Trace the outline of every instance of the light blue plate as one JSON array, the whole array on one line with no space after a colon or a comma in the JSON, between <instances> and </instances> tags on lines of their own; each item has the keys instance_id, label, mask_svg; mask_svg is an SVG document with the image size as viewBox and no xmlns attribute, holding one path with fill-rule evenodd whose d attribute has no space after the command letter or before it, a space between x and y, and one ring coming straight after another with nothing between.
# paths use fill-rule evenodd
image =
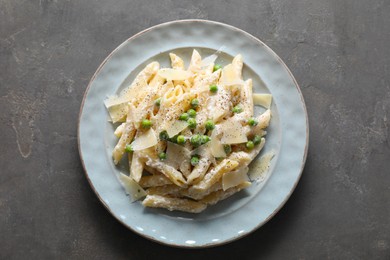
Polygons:
<instances>
[{"instance_id":1,"label":"light blue plate","mask_svg":"<svg viewBox=\"0 0 390 260\"><path fill-rule=\"evenodd\" d=\"M295 188L302 172L306 158L308 143L308 123L306 110L303 98L299 88L291 73L279 57L268 47L258 39L243 31L225 24L202 20L183 20L158 25L141 32L127 40L112 52L100 66L92 78L86 91L80 112L78 138L80 155L90 185L103 204L116 219L135 232L154 241L178 247L204 247L220 245L241 238L263 225L283 206ZM117 140L113 134L114 128L108 121L108 116L103 101L106 97L116 93L126 86L145 65L152 61L159 61L162 66L169 67L169 52L174 52L183 57L187 63L194 47L204 58L222 47L222 51L217 61L223 65L231 62L232 57L240 52L244 57L244 79L252 78L254 83L254 92L273 94L273 103L271 108L273 115L271 123L268 129L267 141L262 154L272 150L277 152L271 163L269 174L262 182L256 183L247 189L197 215L178 212L172 212L162 209L146 209L138 202L132 203L117 179L119 172L126 169L113 166L111 154Z\"/></svg>"}]
</instances>

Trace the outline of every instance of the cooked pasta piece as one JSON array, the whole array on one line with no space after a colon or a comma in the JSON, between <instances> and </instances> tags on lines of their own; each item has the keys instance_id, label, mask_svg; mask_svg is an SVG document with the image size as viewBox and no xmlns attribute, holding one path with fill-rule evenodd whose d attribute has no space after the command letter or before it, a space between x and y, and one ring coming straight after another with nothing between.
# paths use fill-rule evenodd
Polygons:
<instances>
[{"instance_id":1,"label":"cooked pasta piece","mask_svg":"<svg viewBox=\"0 0 390 260\"><path fill-rule=\"evenodd\" d=\"M237 79L242 79L242 73L243 63L243 59L241 54L239 54L235 56L232 62L232 65Z\"/></svg>"},{"instance_id":2,"label":"cooked pasta piece","mask_svg":"<svg viewBox=\"0 0 390 260\"><path fill-rule=\"evenodd\" d=\"M209 158L205 157L204 157L200 159L198 164L195 166L190 174L187 178L187 183L190 184L196 183L200 181L204 176L209 168L211 164L211 160Z\"/></svg>"},{"instance_id":3,"label":"cooked pasta piece","mask_svg":"<svg viewBox=\"0 0 390 260\"><path fill-rule=\"evenodd\" d=\"M180 195L184 197L187 197L196 200L200 200L202 199L211 193L222 189L222 184L219 180L219 182L217 182L208 189L203 191L199 191L192 189L184 189L180 191Z\"/></svg>"},{"instance_id":4,"label":"cooked pasta piece","mask_svg":"<svg viewBox=\"0 0 390 260\"><path fill-rule=\"evenodd\" d=\"M114 134L117 138L120 138L122 136L126 123L123 123L121 124L115 129Z\"/></svg>"},{"instance_id":5,"label":"cooked pasta piece","mask_svg":"<svg viewBox=\"0 0 390 260\"><path fill-rule=\"evenodd\" d=\"M158 195L147 195L145 199L143 200L142 204L147 207L161 208L165 208L171 211L176 210L192 213L199 213L203 211L206 207L206 204L187 199L167 197Z\"/></svg>"},{"instance_id":6,"label":"cooked pasta piece","mask_svg":"<svg viewBox=\"0 0 390 260\"><path fill-rule=\"evenodd\" d=\"M180 196L180 191L184 189L174 184L168 184L168 185L152 187L151 187L145 191L149 195L158 195L162 196L169 195Z\"/></svg>"},{"instance_id":7,"label":"cooked pasta piece","mask_svg":"<svg viewBox=\"0 0 390 260\"><path fill-rule=\"evenodd\" d=\"M164 176L166 175L160 174L156 171L154 175L144 176L142 176L139 182L140 186L144 188L154 187L167 185L173 183L169 180L170 179ZM153 168L146 166L145 165L145 169L150 172L153 171Z\"/></svg>"},{"instance_id":8,"label":"cooked pasta piece","mask_svg":"<svg viewBox=\"0 0 390 260\"><path fill-rule=\"evenodd\" d=\"M192 186L190 189L201 191L208 189L214 184L218 181L219 181L223 174L227 172L232 171L238 166L238 162L233 160L228 159L224 159L223 161L214 168L208 172L202 180L198 183Z\"/></svg>"},{"instance_id":9,"label":"cooked pasta piece","mask_svg":"<svg viewBox=\"0 0 390 260\"><path fill-rule=\"evenodd\" d=\"M133 105L138 105L138 102L142 100L143 97L148 93L144 91L144 89L150 81L157 73L159 69L160 66L158 62L152 62L145 67L145 69L140 72L135 79L132 84L128 88L124 90L124 95L128 96L129 98L129 102L135 104Z\"/></svg>"},{"instance_id":10,"label":"cooked pasta piece","mask_svg":"<svg viewBox=\"0 0 390 260\"><path fill-rule=\"evenodd\" d=\"M209 205L213 205L220 201L225 199L229 197L243 189L248 187L252 184L249 182L245 182L235 187L230 188L225 191L221 190L214 192L210 194L200 201L203 203Z\"/></svg>"},{"instance_id":11,"label":"cooked pasta piece","mask_svg":"<svg viewBox=\"0 0 390 260\"><path fill-rule=\"evenodd\" d=\"M125 152L126 145L128 145L133 139L136 133L136 129L134 125L131 121L127 122L124 128L124 130L118 142L113 151L113 156L114 162L116 165L120 161L122 157ZM128 106L131 107L131 105ZM131 110L132 109L128 110L131 111Z\"/></svg>"},{"instance_id":12,"label":"cooked pasta piece","mask_svg":"<svg viewBox=\"0 0 390 260\"><path fill-rule=\"evenodd\" d=\"M144 159L138 151L134 151L133 154L131 165L130 173L130 177L137 182L141 179L143 170L144 168Z\"/></svg>"},{"instance_id":13,"label":"cooked pasta piece","mask_svg":"<svg viewBox=\"0 0 390 260\"><path fill-rule=\"evenodd\" d=\"M161 162L153 159L150 159L145 163L149 166L160 171L169 179L175 184L181 187L186 186L186 181L181 173L173 167L164 163Z\"/></svg>"},{"instance_id":14,"label":"cooked pasta piece","mask_svg":"<svg viewBox=\"0 0 390 260\"><path fill-rule=\"evenodd\" d=\"M202 60L200 54L195 50L193 50L193 51L190 63L188 70L194 73L198 72L201 68L201 64Z\"/></svg>"},{"instance_id":15,"label":"cooked pasta piece","mask_svg":"<svg viewBox=\"0 0 390 260\"><path fill-rule=\"evenodd\" d=\"M175 69L184 70L184 63L182 59L180 57L173 53L171 53L169 54L171 61L171 65L173 69Z\"/></svg>"}]
</instances>

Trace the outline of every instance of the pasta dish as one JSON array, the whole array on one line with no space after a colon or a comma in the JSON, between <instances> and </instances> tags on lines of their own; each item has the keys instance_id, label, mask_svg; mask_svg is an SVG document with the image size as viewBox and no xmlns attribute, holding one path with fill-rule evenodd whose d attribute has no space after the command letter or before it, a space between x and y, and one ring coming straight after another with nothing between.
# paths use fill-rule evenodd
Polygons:
<instances>
[{"instance_id":1,"label":"pasta dish","mask_svg":"<svg viewBox=\"0 0 390 260\"><path fill-rule=\"evenodd\" d=\"M248 166L264 147L266 130L270 122L272 95L263 93L252 93L252 79L244 80L242 76L243 60L241 55L235 56L231 63L223 67L214 63L218 55L214 54L203 59L195 49L191 57L189 65L186 69L183 59L170 52L171 68L161 68L158 62L149 63L135 78L131 84L116 96L108 98L105 103L112 121L116 128L114 133L118 139L112 154L115 165L124 162L129 163L129 174L120 173L120 179L124 187L134 200L143 199L142 204L146 207L153 207L197 213L251 185L248 175ZM265 108L263 113L254 116L254 105Z\"/></svg>"}]
</instances>

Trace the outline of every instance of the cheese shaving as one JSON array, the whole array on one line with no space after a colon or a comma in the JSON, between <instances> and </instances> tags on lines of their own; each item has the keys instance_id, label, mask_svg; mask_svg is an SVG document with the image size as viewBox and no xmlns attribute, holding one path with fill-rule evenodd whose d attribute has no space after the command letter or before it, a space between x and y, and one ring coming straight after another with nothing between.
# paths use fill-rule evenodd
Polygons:
<instances>
[{"instance_id":1,"label":"cheese shaving","mask_svg":"<svg viewBox=\"0 0 390 260\"><path fill-rule=\"evenodd\" d=\"M272 95L270 94L262 94L254 93L253 95L253 99L254 105L257 105L262 106L268 109L269 109L272 102Z\"/></svg>"},{"instance_id":2,"label":"cheese shaving","mask_svg":"<svg viewBox=\"0 0 390 260\"><path fill-rule=\"evenodd\" d=\"M166 163L170 165L176 169L179 169L181 165L184 161L189 161L191 158L190 151L186 148L183 146L175 144L171 142L168 142L166 153L168 155L166 161Z\"/></svg>"},{"instance_id":3,"label":"cheese shaving","mask_svg":"<svg viewBox=\"0 0 390 260\"><path fill-rule=\"evenodd\" d=\"M217 134L217 129L215 129L212 133L211 137L210 146L211 154L215 157L226 157L226 153L225 153L223 145L219 139L218 135Z\"/></svg>"},{"instance_id":4,"label":"cheese shaving","mask_svg":"<svg viewBox=\"0 0 390 260\"><path fill-rule=\"evenodd\" d=\"M219 128L223 135L221 139L221 143L224 144L238 144L247 142L248 140L244 130L240 122L238 122L234 120L227 120L221 124Z\"/></svg>"},{"instance_id":5,"label":"cheese shaving","mask_svg":"<svg viewBox=\"0 0 390 260\"><path fill-rule=\"evenodd\" d=\"M130 195L131 196L131 200L132 202L140 199L146 196L146 193L144 189L136 182L130 177L124 174L120 173L119 178L120 181L122 185L126 191L126 193Z\"/></svg>"},{"instance_id":6,"label":"cheese shaving","mask_svg":"<svg viewBox=\"0 0 390 260\"><path fill-rule=\"evenodd\" d=\"M182 131L188 127L188 123L186 121L182 121L179 120L175 121L169 126L168 125L166 132L167 130L168 135L170 138L174 136Z\"/></svg>"},{"instance_id":7,"label":"cheese shaving","mask_svg":"<svg viewBox=\"0 0 390 260\"><path fill-rule=\"evenodd\" d=\"M164 69L160 69L158 73L161 77L165 78L168 80L185 80L192 76L191 72L186 71L177 69L173 69L165 68Z\"/></svg>"},{"instance_id":8,"label":"cheese shaving","mask_svg":"<svg viewBox=\"0 0 390 260\"><path fill-rule=\"evenodd\" d=\"M237 170L225 173L222 178L222 184L223 190L226 190L232 187L234 187L249 180L247 174L249 170L249 168L247 167L243 167L239 169L237 169Z\"/></svg>"},{"instance_id":9,"label":"cheese shaving","mask_svg":"<svg viewBox=\"0 0 390 260\"><path fill-rule=\"evenodd\" d=\"M134 151L144 150L145 149L156 145L157 143L157 138L154 130L152 129L150 129L148 130L139 136L133 141L131 145Z\"/></svg>"}]
</instances>

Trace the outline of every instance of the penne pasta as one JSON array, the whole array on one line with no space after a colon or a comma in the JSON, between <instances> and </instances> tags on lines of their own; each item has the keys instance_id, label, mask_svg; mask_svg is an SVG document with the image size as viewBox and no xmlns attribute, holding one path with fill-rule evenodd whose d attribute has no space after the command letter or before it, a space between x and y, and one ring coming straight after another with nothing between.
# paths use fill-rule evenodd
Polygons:
<instances>
[{"instance_id":1,"label":"penne pasta","mask_svg":"<svg viewBox=\"0 0 390 260\"><path fill-rule=\"evenodd\" d=\"M235 75L237 79L242 79L242 73L243 63L243 59L241 54L239 54L235 56L232 62L233 70L234 68Z\"/></svg>"},{"instance_id":2,"label":"penne pasta","mask_svg":"<svg viewBox=\"0 0 390 260\"><path fill-rule=\"evenodd\" d=\"M194 73L200 71L201 67L201 62L202 60L200 54L195 50L193 50L193 51L190 63L188 70Z\"/></svg>"},{"instance_id":3,"label":"penne pasta","mask_svg":"<svg viewBox=\"0 0 390 260\"><path fill-rule=\"evenodd\" d=\"M133 153L130 171L130 176L134 181L139 182L140 178L141 180L143 170L144 168L144 160L141 155L140 152L136 151Z\"/></svg>"},{"instance_id":4,"label":"penne pasta","mask_svg":"<svg viewBox=\"0 0 390 260\"><path fill-rule=\"evenodd\" d=\"M184 63L182 59L180 57L173 53L171 53L169 54L171 61L171 66L173 69L177 69L184 70Z\"/></svg>"},{"instance_id":5,"label":"penne pasta","mask_svg":"<svg viewBox=\"0 0 390 260\"><path fill-rule=\"evenodd\" d=\"M124 123L120 124L116 129L115 128L114 135L119 138L122 136L126 123Z\"/></svg>"},{"instance_id":6,"label":"penne pasta","mask_svg":"<svg viewBox=\"0 0 390 260\"><path fill-rule=\"evenodd\" d=\"M128 145L133 139L136 133L136 131L135 127L133 123L132 111L136 110L135 109L134 107L130 102L128 106L129 107L128 114L125 125L120 138L118 142L113 151L113 159L115 164L118 164L122 157L125 152L126 145Z\"/></svg>"},{"instance_id":7,"label":"penne pasta","mask_svg":"<svg viewBox=\"0 0 390 260\"><path fill-rule=\"evenodd\" d=\"M146 191L148 195L158 195L163 196L167 195L180 196L180 191L184 189L174 184L168 184L168 185L152 187L148 189Z\"/></svg>"},{"instance_id":8,"label":"penne pasta","mask_svg":"<svg viewBox=\"0 0 390 260\"><path fill-rule=\"evenodd\" d=\"M203 191L210 188L215 183L220 180L220 179L224 173L232 171L238 166L238 162L233 160L228 159L224 159L223 161L205 175L205 177L198 183L194 185L190 188L191 191L191 189L199 191Z\"/></svg>"},{"instance_id":9,"label":"penne pasta","mask_svg":"<svg viewBox=\"0 0 390 260\"><path fill-rule=\"evenodd\" d=\"M249 182L245 182L235 187L230 188L225 191L221 190L219 190L210 194L201 200L202 203L209 205L213 205L220 201L225 199L240 191L245 188L249 187L252 184Z\"/></svg>"},{"instance_id":10,"label":"penne pasta","mask_svg":"<svg viewBox=\"0 0 390 260\"><path fill-rule=\"evenodd\" d=\"M199 162L194 168L190 174L187 178L187 183L190 184L196 183L200 181L204 176L209 168L211 164L211 160L208 158L206 157L202 157Z\"/></svg>"},{"instance_id":11,"label":"penne pasta","mask_svg":"<svg viewBox=\"0 0 390 260\"><path fill-rule=\"evenodd\" d=\"M172 183L165 175L161 174L160 174L156 171L154 175L146 176L142 176L139 182L140 186L144 188L154 187L167 185ZM150 172L153 171L153 168L146 166L145 165L145 169Z\"/></svg>"},{"instance_id":12,"label":"penne pasta","mask_svg":"<svg viewBox=\"0 0 390 260\"><path fill-rule=\"evenodd\" d=\"M181 198L174 198L157 195L147 195L145 199L143 200L142 204L147 207L161 208L165 208L171 211L176 210L192 213L199 213L203 211L206 207L206 204L187 199Z\"/></svg>"},{"instance_id":13,"label":"penne pasta","mask_svg":"<svg viewBox=\"0 0 390 260\"><path fill-rule=\"evenodd\" d=\"M217 182L208 189L203 191L197 191L193 189L183 189L180 191L180 195L184 197L187 197L196 200L200 200L202 199L211 193L222 189L222 184L221 182Z\"/></svg>"},{"instance_id":14,"label":"penne pasta","mask_svg":"<svg viewBox=\"0 0 390 260\"><path fill-rule=\"evenodd\" d=\"M175 184L181 187L183 187L186 185L186 181L181 173L173 167L156 160L149 159L146 163L149 167L153 168L160 171L169 179Z\"/></svg>"}]
</instances>

